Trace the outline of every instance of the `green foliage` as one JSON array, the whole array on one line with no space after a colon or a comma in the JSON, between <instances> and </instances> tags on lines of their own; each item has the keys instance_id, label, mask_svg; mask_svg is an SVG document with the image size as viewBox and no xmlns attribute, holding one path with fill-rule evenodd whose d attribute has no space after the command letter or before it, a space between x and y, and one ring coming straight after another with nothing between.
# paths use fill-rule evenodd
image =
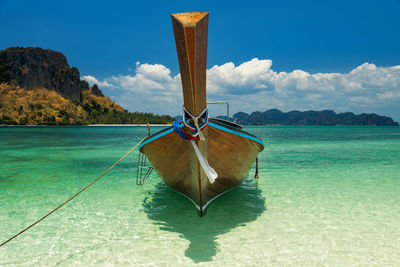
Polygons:
<instances>
[{"instance_id":1,"label":"green foliage","mask_svg":"<svg viewBox=\"0 0 400 267\"><path fill-rule=\"evenodd\" d=\"M21 118L19 121L19 124L22 125L26 125L28 121L28 118L24 117L25 118Z\"/></svg>"},{"instance_id":2,"label":"green foliage","mask_svg":"<svg viewBox=\"0 0 400 267\"><path fill-rule=\"evenodd\" d=\"M17 121L8 116L4 115L0 117L0 124L12 125L16 125L18 124Z\"/></svg>"},{"instance_id":3,"label":"green foliage","mask_svg":"<svg viewBox=\"0 0 400 267\"><path fill-rule=\"evenodd\" d=\"M43 108L42 104L38 103L34 104L34 107L37 109L43 109Z\"/></svg>"},{"instance_id":4,"label":"green foliage","mask_svg":"<svg viewBox=\"0 0 400 267\"><path fill-rule=\"evenodd\" d=\"M63 110L59 110L58 118L59 116L60 118L65 116L69 114L68 113L67 111L62 109Z\"/></svg>"},{"instance_id":5,"label":"green foliage","mask_svg":"<svg viewBox=\"0 0 400 267\"><path fill-rule=\"evenodd\" d=\"M5 51L0 51L0 83L7 82L9 82L11 78L9 71L9 67L10 68L6 61L7 52Z\"/></svg>"},{"instance_id":6,"label":"green foliage","mask_svg":"<svg viewBox=\"0 0 400 267\"><path fill-rule=\"evenodd\" d=\"M146 123L159 124L173 123L173 118L169 116L165 115L160 116L149 113L143 113L137 112L131 113L126 110L122 111L117 111L114 109L111 110L107 107L105 107L98 103L93 99L83 105L84 110L88 113L89 117L86 123L91 124L142 124ZM110 107L114 107L113 103Z\"/></svg>"},{"instance_id":7,"label":"green foliage","mask_svg":"<svg viewBox=\"0 0 400 267\"><path fill-rule=\"evenodd\" d=\"M136 112L132 113L125 111L121 112L115 111L116 110L111 111L107 108L100 108L94 100L89 104L84 105L84 109L89 113L89 117L88 124L94 124L98 123L103 124L143 124L147 123L158 124L163 124L172 123L174 119L167 115L155 115L151 113L146 113Z\"/></svg>"},{"instance_id":8,"label":"green foliage","mask_svg":"<svg viewBox=\"0 0 400 267\"><path fill-rule=\"evenodd\" d=\"M44 118L43 123L44 121L44 124L50 125L54 125L56 124L56 120L54 116L53 115L51 116L46 115Z\"/></svg>"},{"instance_id":9,"label":"green foliage","mask_svg":"<svg viewBox=\"0 0 400 267\"><path fill-rule=\"evenodd\" d=\"M92 118L91 123L114 124L143 124L147 123L156 124L165 124L173 122L173 118L167 115L155 115L151 113L144 113L138 112L130 113L125 111L123 112L112 112L101 115L96 118Z\"/></svg>"}]
</instances>

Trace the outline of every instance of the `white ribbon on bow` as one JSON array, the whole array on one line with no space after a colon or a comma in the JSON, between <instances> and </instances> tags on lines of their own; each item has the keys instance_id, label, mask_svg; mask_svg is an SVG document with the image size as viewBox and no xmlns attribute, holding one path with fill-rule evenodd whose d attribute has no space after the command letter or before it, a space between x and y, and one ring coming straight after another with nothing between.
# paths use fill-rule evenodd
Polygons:
<instances>
[{"instance_id":1,"label":"white ribbon on bow","mask_svg":"<svg viewBox=\"0 0 400 267\"><path fill-rule=\"evenodd\" d=\"M191 140L191 143L195 151L197 157L201 166L204 171L210 182L211 183L213 183L218 177L218 175L214 169L209 165L207 160L202 154L196 144L194 140Z\"/></svg>"}]
</instances>

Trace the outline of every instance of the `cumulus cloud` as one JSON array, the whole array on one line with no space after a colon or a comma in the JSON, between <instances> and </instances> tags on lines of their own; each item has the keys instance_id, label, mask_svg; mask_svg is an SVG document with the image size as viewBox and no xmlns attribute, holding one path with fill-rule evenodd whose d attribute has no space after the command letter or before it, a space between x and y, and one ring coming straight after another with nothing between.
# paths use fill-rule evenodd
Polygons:
<instances>
[{"instance_id":1,"label":"cumulus cloud","mask_svg":"<svg viewBox=\"0 0 400 267\"><path fill-rule=\"evenodd\" d=\"M272 60L259 60L255 58L236 67L232 62L227 63L220 66L213 66L207 73L207 88L210 93L223 93L239 95L248 93L248 88L250 88L254 91L261 91L269 88Z\"/></svg>"},{"instance_id":2,"label":"cumulus cloud","mask_svg":"<svg viewBox=\"0 0 400 267\"><path fill-rule=\"evenodd\" d=\"M96 84L101 87L114 87L114 86L106 81L101 82L97 79L94 77L90 75L86 75L86 76L81 77L82 79L87 81L91 86L94 84Z\"/></svg>"},{"instance_id":3,"label":"cumulus cloud","mask_svg":"<svg viewBox=\"0 0 400 267\"><path fill-rule=\"evenodd\" d=\"M388 91L383 92L385 93L378 93L377 95L378 99L383 100L400 100L400 90L396 92Z\"/></svg>"},{"instance_id":4,"label":"cumulus cloud","mask_svg":"<svg viewBox=\"0 0 400 267\"><path fill-rule=\"evenodd\" d=\"M348 73L318 73L312 74L302 70L294 70L290 72L277 72L272 69L272 60L254 58L237 66L231 62L220 65L216 65L207 70L207 95L209 101L225 100L230 101L233 112L240 111L250 112L258 110L263 111L270 108L278 108L286 111L295 109L300 110L315 109L313 110L331 109L338 111L351 111L356 113L367 112L374 112L395 117L395 119L400 120L398 102L400 98L400 65L389 67L379 67L370 63L365 63L355 68ZM137 62L134 73L108 77L103 81L99 81L94 77L89 75L82 77L90 83L96 83L101 87L117 89L119 93L115 98L116 103L122 103L125 108L134 111L143 111L175 115L179 114L183 102L182 97L180 75L172 75L170 69L163 65Z\"/></svg>"}]
</instances>

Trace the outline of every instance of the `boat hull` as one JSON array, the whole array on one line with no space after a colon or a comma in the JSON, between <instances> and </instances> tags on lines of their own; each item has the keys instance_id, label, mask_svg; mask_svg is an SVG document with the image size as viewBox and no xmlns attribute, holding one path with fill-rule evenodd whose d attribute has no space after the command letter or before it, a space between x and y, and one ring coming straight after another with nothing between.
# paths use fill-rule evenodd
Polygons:
<instances>
[{"instance_id":1,"label":"boat hull","mask_svg":"<svg viewBox=\"0 0 400 267\"><path fill-rule=\"evenodd\" d=\"M264 146L261 140L254 136L244 131L226 124L217 121L211 120L203 131L205 137L205 141L198 141L197 145L207 159L210 166L217 172L218 176L214 183L210 183L208 179L200 165L190 141L185 140L175 133L171 127L165 129L147 138L141 146L140 151L145 154L164 182L171 188L189 198L195 205L198 210L200 215L204 215L207 207L212 201L220 195L240 185L246 177L254 162L259 152L263 150Z\"/></svg>"}]
</instances>

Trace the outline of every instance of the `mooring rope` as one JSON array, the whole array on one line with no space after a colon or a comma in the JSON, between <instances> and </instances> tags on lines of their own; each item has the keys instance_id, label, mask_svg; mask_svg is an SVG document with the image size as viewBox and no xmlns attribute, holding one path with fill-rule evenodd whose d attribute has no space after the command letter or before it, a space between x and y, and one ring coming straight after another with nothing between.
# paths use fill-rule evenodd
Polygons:
<instances>
[{"instance_id":1,"label":"mooring rope","mask_svg":"<svg viewBox=\"0 0 400 267\"><path fill-rule=\"evenodd\" d=\"M41 221L62 207L81 193L93 184L107 173L112 169L134 150L143 142L145 138L144 138L137 144L121 158L104 172L85 187L71 197L53 210L32 224L13 236L7 240L0 244L0 247L4 245L15 238L34 226Z\"/></svg>"}]
</instances>

